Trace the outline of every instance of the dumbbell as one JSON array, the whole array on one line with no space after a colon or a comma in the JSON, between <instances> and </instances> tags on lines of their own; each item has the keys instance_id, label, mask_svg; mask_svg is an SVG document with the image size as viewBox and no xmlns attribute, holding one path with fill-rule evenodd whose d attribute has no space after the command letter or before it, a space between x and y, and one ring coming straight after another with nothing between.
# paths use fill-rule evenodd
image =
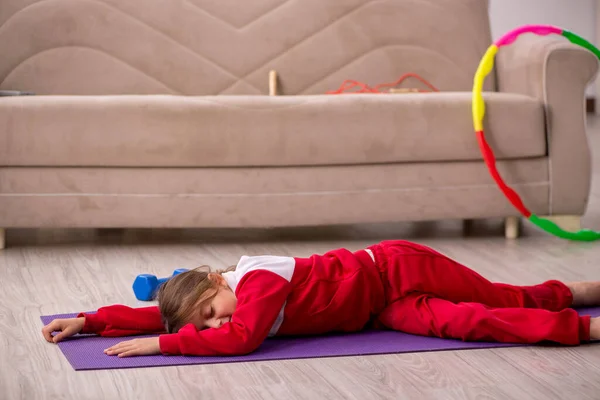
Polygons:
<instances>
[{"instance_id":1,"label":"dumbbell","mask_svg":"<svg viewBox=\"0 0 600 400\"><path fill-rule=\"evenodd\" d=\"M141 274L136 277L133 284L133 290L135 295L138 300L145 301L149 301L153 300L156 290L164 283L173 277L189 270L181 268L183 269L175 269L171 277L163 278L158 279L155 275L149 274Z\"/></svg>"}]
</instances>

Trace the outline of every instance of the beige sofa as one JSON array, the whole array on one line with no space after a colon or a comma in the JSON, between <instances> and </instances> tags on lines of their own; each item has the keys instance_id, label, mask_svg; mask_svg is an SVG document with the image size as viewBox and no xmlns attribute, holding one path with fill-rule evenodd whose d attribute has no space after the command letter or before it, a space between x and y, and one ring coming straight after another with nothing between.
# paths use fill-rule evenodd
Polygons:
<instances>
[{"instance_id":1,"label":"beige sofa","mask_svg":"<svg viewBox=\"0 0 600 400\"><path fill-rule=\"evenodd\" d=\"M491 39L486 0L267 0L242 2L211 0L161 1L157 0L3 0L0 4L0 89L31 91L37 96L0 97L0 227L263 227L507 217L509 235L513 235L517 214L492 181L480 155L471 120L470 93L474 72ZM500 170L536 215L581 216L585 211L590 189L591 160L585 130L584 89L598 70L595 56L556 37L523 37L497 54L496 69L486 81L487 136L498 157ZM440 89L441 93L323 95L349 78L373 84L392 81L407 72L418 73ZM269 96L269 73L278 71L278 96Z\"/></svg>"}]
</instances>

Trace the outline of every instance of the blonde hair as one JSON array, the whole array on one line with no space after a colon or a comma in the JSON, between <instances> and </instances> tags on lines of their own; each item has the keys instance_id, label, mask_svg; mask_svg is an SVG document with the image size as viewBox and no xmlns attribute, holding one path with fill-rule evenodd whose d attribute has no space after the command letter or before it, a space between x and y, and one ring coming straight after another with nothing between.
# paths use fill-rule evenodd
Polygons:
<instances>
[{"instance_id":1,"label":"blonde hair","mask_svg":"<svg viewBox=\"0 0 600 400\"><path fill-rule=\"evenodd\" d=\"M213 299L216 295L218 291L218 283L211 279L209 275L212 273L221 274L226 272L235 270L235 266L231 266L225 270L219 270L212 272L210 266L205 265L175 276L160 286L156 296L159 308L167 333L175 333L190 321L191 318L201 305Z\"/></svg>"}]
</instances>

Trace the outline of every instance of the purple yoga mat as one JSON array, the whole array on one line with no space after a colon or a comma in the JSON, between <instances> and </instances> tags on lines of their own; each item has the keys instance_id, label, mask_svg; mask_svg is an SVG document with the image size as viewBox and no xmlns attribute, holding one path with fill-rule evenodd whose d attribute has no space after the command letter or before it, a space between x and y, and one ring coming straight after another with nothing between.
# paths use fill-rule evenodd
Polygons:
<instances>
[{"instance_id":1,"label":"purple yoga mat","mask_svg":"<svg viewBox=\"0 0 600 400\"><path fill-rule=\"evenodd\" d=\"M364 331L359 333L345 334L333 334L324 336L285 338L269 338L253 353L245 356L213 357L169 356L157 355L119 358L105 355L103 350L121 341L133 338L108 338L91 335L77 335L58 344L58 346L75 370L89 370L181 365L222 363L272 360L364 355L432 351L474 349L523 346L524 345L481 342L467 342L411 335L393 331ZM40 317L44 325L56 318L73 318L77 314L58 314ZM583 315L600 316L600 307L578 310Z\"/></svg>"}]
</instances>

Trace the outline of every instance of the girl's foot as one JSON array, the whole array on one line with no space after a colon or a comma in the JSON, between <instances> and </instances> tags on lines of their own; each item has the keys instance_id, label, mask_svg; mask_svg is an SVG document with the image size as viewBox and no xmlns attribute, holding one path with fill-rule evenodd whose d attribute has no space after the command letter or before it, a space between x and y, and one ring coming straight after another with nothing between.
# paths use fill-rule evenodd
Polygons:
<instances>
[{"instance_id":1,"label":"girl's foot","mask_svg":"<svg viewBox=\"0 0 600 400\"><path fill-rule=\"evenodd\" d=\"M593 340L600 340L600 317L595 317L590 319L590 339Z\"/></svg>"},{"instance_id":2,"label":"girl's foot","mask_svg":"<svg viewBox=\"0 0 600 400\"><path fill-rule=\"evenodd\" d=\"M567 287L571 290L573 297L573 302L572 306L577 307L596 306L600 305L600 281L595 282L578 282L566 283Z\"/></svg>"}]
</instances>

